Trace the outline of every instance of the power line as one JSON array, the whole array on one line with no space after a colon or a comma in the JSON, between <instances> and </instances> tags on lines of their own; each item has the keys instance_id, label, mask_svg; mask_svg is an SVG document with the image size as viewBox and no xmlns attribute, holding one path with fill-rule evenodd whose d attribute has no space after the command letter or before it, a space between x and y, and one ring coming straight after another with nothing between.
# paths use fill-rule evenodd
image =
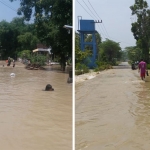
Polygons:
<instances>
[{"instance_id":1,"label":"power line","mask_svg":"<svg viewBox=\"0 0 150 150\"><path fill-rule=\"evenodd\" d=\"M102 31L104 31L104 33L106 35L106 37L109 37L108 33L106 32L106 29L103 29L103 26L100 26L100 24L98 26L102 35L103 34L101 31L100 27L102 28ZM99 16L98 17L97 16L95 16L95 14L91 10L88 5L84 2L84 0L83 0L84 3L87 7L95 17L98 18L99 21ZM94 9L90 3L91 7L92 7L92 9ZM94 10L94 11L96 11ZM98 15L98 14L96 13ZM101 20L101 18L100 19ZM103 25L103 24L102 25Z\"/></svg>"},{"instance_id":2,"label":"power line","mask_svg":"<svg viewBox=\"0 0 150 150\"><path fill-rule=\"evenodd\" d=\"M104 36L103 33L101 31L101 35L102 37L102 34L104 38L106 38L105 35ZM100 27L101 26L98 26L100 30L101 30Z\"/></svg>"},{"instance_id":3,"label":"power line","mask_svg":"<svg viewBox=\"0 0 150 150\"><path fill-rule=\"evenodd\" d=\"M88 1L89 3L92 8L99 18L101 20L102 20L97 13L92 5L89 0ZM109 38L109 35L104 25L104 23L101 24L104 26L104 29L108 36Z\"/></svg>"},{"instance_id":4,"label":"power line","mask_svg":"<svg viewBox=\"0 0 150 150\"><path fill-rule=\"evenodd\" d=\"M84 8L82 4L78 2L78 0L77 1L87 13L93 18L95 18L90 15L92 14L89 14L89 12ZM84 0L83 1L84 3L94 16L97 18L93 13L86 3L85 4ZM99 28L101 33L102 33L100 28ZM99 27L99 26L98 25L98 27ZM102 28L102 30L103 30L103 29ZM106 36L107 36L107 35L106 34Z\"/></svg>"},{"instance_id":5,"label":"power line","mask_svg":"<svg viewBox=\"0 0 150 150\"><path fill-rule=\"evenodd\" d=\"M85 4L84 0L82 0L84 3L88 8L93 15L94 16L97 18L93 13L86 3Z\"/></svg>"},{"instance_id":6,"label":"power line","mask_svg":"<svg viewBox=\"0 0 150 150\"><path fill-rule=\"evenodd\" d=\"M89 0L88 1L89 3L96 14L97 14L98 18L100 18L102 20L97 13L91 4Z\"/></svg>"},{"instance_id":7,"label":"power line","mask_svg":"<svg viewBox=\"0 0 150 150\"><path fill-rule=\"evenodd\" d=\"M82 7L92 18L94 18L90 15L92 14L89 14L89 12L81 5L82 4L78 2L78 0L77 1Z\"/></svg>"},{"instance_id":8,"label":"power line","mask_svg":"<svg viewBox=\"0 0 150 150\"><path fill-rule=\"evenodd\" d=\"M96 17L98 16L95 16L95 15L91 10L88 5L84 2L84 0L83 1L88 8L94 16L99 20L100 19ZM99 24L98 28L99 27L101 34L102 34L100 27L101 27ZM106 32L103 30L103 29L102 27L102 31ZM107 36L107 35L106 34L106 36Z\"/></svg>"},{"instance_id":9,"label":"power line","mask_svg":"<svg viewBox=\"0 0 150 150\"><path fill-rule=\"evenodd\" d=\"M95 10L93 6L92 5L89 0L88 1L89 3L92 8L99 18L102 20L98 14ZM119 40L112 37L109 36L105 27L103 23L104 28L106 32L109 37L109 38L117 40ZM128 43L124 41L120 41L119 39L120 42L128 44L132 44L130 43Z\"/></svg>"},{"instance_id":10,"label":"power line","mask_svg":"<svg viewBox=\"0 0 150 150\"><path fill-rule=\"evenodd\" d=\"M105 27L103 23L102 25L104 26L105 32L106 32L108 36L103 35L102 31L101 33L101 37L102 36L106 39L107 36L108 38L108 39L112 40L111 39L119 40L109 36ZM93 18L91 15L84 7L81 3L80 4L78 0L77 1L88 14ZM100 18L100 20L102 20L99 16L93 7L90 2L89 2L92 8L97 15L99 19ZM124 41L118 40L122 43L124 43L132 45L132 44ZM90 11L91 11L84 1L83 1ZM100 27L101 26L98 26L100 30L101 30ZM88 0L88 1L89 1L90 0ZM92 13L93 15L93 12ZM94 14L94 16L95 16L95 15ZM97 18L97 17L96 16L96 18Z\"/></svg>"},{"instance_id":11,"label":"power line","mask_svg":"<svg viewBox=\"0 0 150 150\"><path fill-rule=\"evenodd\" d=\"M12 7L5 3L4 1L0 1L1 3L14 11L17 12L17 10L16 10Z\"/></svg>"}]
</instances>

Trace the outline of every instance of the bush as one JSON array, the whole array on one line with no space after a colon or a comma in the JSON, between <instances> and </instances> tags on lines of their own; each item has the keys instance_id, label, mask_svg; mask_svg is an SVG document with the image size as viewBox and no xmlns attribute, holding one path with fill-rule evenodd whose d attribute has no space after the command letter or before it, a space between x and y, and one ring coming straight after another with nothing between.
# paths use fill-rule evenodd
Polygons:
<instances>
[{"instance_id":1,"label":"bush","mask_svg":"<svg viewBox=\"0 0 150 150\"><path fill-rule=\"evenodd\" d=\"M29 57L31 64L36 64L41 66L45 65L45 63L47 59L47 57L43 55L30 55Z\"/></svg>"},{"instance_id":2,"label":"bush","mask_svg":"<svg viewBox=\"0 0 150 150\"><path fill-rule=\"evenodd\" d=\"M22 58L26 58L30 57L30 55L31 51L29 50L24 50L20 52L19 51L18 56Z\"/></svg>"},{"instance_id":3,"label":"bush","mask_svg":"<svg viewBox=\"0 0 150 150\"><path fill-rule=\"evenodd\" d=\"M87 73L89 72L89 68L84 64L77 63L76 66L76 70L75 74L78 75L82 74Z\"/></svg>"},{"instance_id":4,"label":"bush","mask_svg":"<svg viewBox=\"0 0 150 150\"><path fill-rule=\"evenodd\" d=\"M147 64L147 68L150 69L150 64Z\"/></svg>"},{"instance_id":5,"label":"bush","mask_svg":"<svg viewBox=\"0 0 150 150\"><path fill-rule=\"evenodd\" d=\"M99 61L96 62L97 66L95 69L95 71L101 71L107 69L112 69L112 65L108 64L110 63Z\"/></svg>"},{"instance_id":6,"label":"bush","mask_svg":"<svg viewBox=\"0 0 150 150\"><path fill-rule=\"evenodd\" d=\"M117 64L117 63L116 59L112 59L111 65L116 66Z\"/></svg>"}]
</instances>

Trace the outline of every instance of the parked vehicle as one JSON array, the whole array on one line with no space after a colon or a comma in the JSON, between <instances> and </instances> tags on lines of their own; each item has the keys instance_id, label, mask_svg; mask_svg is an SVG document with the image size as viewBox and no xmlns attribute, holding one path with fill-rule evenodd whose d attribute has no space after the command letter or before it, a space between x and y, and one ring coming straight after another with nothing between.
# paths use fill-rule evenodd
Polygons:
<instances>
[{"instance_id":1,"label":"parked vehicle","mask_svg":"<svg viewBox=\"0 0 150 150\"><path fill-rule=\"evenodd\" d=\"M134 61L131 65L132 70L135 70L136 68Z\"/></svg>"}]
</instances>

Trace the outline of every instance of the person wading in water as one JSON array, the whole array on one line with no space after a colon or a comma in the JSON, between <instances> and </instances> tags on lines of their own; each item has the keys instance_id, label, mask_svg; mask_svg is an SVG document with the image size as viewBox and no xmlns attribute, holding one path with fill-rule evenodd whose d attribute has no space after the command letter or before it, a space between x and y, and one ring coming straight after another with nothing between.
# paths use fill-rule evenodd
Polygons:
<instances>
[{"instance_id":1,"label":"person wading in water","mask_svg":"<svg viewBox=\"0 0 150 150\"><path fill-rule=\"evenodd\" d=\"M140 73L140 74L142 81L145 77L146 71L146 62L142 61L144 60L142 58L138 66Z\"/></svg>"},{"instance_id":2,"label":"person wading in water","mask_svg":"<svg viewBox=\"0 0 150 150\"><path fill-rule=\"evenodd\" d=\"M47 84L45 88L45 91L54 91L54 90L50 84Z\"/></svg>"}]
</instances>

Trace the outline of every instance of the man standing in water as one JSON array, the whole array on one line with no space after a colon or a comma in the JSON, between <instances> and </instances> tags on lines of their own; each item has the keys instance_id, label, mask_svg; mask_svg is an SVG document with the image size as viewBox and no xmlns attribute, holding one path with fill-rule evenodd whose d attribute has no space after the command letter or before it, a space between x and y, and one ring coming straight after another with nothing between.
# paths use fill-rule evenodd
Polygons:
<instances>
[{"instance_id":1,"label":"man standing in water","mask_svg":"<svg viewBox=\"0 0 150 150\"><path fill-rule=\"evenodd\" d=\"M140 75L142 80L145 78L146 70L146 62L142 61L144 60L142 58L138 66L138 67L140 71Z\"/></svg>"}]
</instances>

